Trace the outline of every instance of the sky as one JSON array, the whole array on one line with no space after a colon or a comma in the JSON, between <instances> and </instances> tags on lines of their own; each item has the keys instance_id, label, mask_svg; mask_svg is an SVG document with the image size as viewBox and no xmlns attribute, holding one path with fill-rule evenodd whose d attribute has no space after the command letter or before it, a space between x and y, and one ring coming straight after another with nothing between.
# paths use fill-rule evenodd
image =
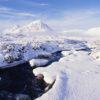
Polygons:
<instances>
[{"instance_id":1,"label":"sky","mask_svg":"<svg viewBox=\"0 0 100 100\"><path fill-rule=\"evenodd\" d=\"M93 27L100 27L100 0L0 0L0 26L1 28L9 26L12 24L22 24L30 22L35 20L40 19L47 23L52 27L56 29L63 29L61 30L70 29L87 29Z\"/></svg>"}]
</instances>

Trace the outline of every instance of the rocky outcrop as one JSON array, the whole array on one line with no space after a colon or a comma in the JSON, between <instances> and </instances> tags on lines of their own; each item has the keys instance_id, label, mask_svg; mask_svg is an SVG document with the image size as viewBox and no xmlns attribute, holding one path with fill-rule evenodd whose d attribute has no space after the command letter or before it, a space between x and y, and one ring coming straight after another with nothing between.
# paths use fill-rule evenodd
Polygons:
<instances>
[{"instance_id":1,"label":"rocky outcrop","mask_svg":"<svg viewBox=\"0 0 100 100\"><path fill-rule=\"evenodd\" d=\"M0 69L0 100L29 100L34 99L40 96L44 93L45 93L45 89L48 85L44 80L44 76L41 74L40 74L36 76L33 74L32 69L27 61L26 63L22 64L12 67L8 68Z\"/></svg>"}]
</instances>

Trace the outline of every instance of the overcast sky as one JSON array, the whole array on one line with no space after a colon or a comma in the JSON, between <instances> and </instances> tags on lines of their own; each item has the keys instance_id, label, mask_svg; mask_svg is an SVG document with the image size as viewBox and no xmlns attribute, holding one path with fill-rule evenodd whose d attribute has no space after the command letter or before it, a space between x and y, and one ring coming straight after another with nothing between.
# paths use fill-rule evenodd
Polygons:
<instances>
[{"instance_id":1,"label":"overcast sky","mask_svg":"<svg viewBox=\"0 0 100 100\"><path fill-rule=\"evenodd\" d=\"M71 29L75 28L80 29L87 29L93 27L99 27L100 25L100 0L0 0L0 27L4 27L13 23L25 23L29 22L33 20L40 19L47 23L52 27L57 29Z\"/></svg>"}]
</instances>

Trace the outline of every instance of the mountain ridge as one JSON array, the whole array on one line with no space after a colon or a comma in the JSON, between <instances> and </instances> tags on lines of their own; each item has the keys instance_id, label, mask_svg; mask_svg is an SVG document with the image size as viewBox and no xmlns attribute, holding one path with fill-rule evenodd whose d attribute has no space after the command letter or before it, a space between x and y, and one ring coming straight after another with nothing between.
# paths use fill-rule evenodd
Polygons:
<instances>
[{"instance_id":1,"label":"mountain ridge","mask_svg":"<svg viewBox=\"0 0 100 100\"><path fill-rule=\"evenodd\" d=\"M41 32L52 32L53 30L45 23L40 20L37 20L33 21L30 23L26 25L21 26L17 25L13 25L15 26L10 29L5 30L5 33L28 33Z\"/></svg>"}]
</instances>

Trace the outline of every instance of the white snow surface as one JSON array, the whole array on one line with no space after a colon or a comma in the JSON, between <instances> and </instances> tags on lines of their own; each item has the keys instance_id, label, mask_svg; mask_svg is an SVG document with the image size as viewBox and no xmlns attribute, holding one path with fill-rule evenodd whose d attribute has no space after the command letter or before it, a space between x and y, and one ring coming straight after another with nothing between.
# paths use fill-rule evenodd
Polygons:
<instances>
[{"instance_id":1,"label":"white snow surface","mask_svg":"<svg viewBox=\"0 0 100 100\"><path fill-rule=\"evenodd\" d=\"M77 53L69 55L70 56L66 56L62 58L61 58L59 62L56 62L49 66L45 68L38 68L32 71L36 74L43 73L45 77L45 81L49 83L52 83L53 80L56 79L56 81L52 89L36 100L100 100L100 94L99 96L100 88L99 86L100 82L100 66L97 64L96 63L93 58L90 57L90 56L83 52L77 52Z\"/></svg>"},{"instance_id":2,"label":"white snow surface","mask_svg":"<svg viewBox=\"0 0 100 100\"><path fill-rule=\"evenodd\" d=\"M49 61L46 59L31 59L29 62L31 66L31 67L38 66L42 66L46 65Z\"/></svg>"},{"instance_id":3,"label":"white snow surface","mask_svg":"<svg viewBox=\"0 0 100 100\"><path fill-rule=\"evenodd\" d=\"M40 74L40 73L44 75L44 79L47 83L51 83L55 80L56 80L52 88L47 92L40 97L35 100L100 100L100 64L99 60L100 56L100 40L99 36L98 39L93 37L92 38L88 37L84 37L80 35L79 37L68 37L65 35L60 34L55 35L51 32L49 30L49 34L44 34L44 32L37 31L36 34L30 34L34 31L33 25L36 29L36 27L40 27L39 30L47 28L49 26L42 24L44 26L42 27L39 21L37 22L38 21L34 22L30 24L22 27L16 26L14 27L10 33L9 31L4 34L0 34L0 67L4 68L16 65L22 63L26 61L29 61L31 65L32 66L36 64L40 66L32 71L35 75ZM41 66L49 61L41 59L37 58L39 57L43 57L47 58L51 57L52 53L57 52L57 51L61 51L62 56L59 61L53 62L52 64L45 67ZM95 32L95 29L91 30ZM30 29L31 25L33 27ZM21 31L23 28L23 32ZM22 33L26 32L25 33L25 34Z\"/></svg>"}]
</instances>

